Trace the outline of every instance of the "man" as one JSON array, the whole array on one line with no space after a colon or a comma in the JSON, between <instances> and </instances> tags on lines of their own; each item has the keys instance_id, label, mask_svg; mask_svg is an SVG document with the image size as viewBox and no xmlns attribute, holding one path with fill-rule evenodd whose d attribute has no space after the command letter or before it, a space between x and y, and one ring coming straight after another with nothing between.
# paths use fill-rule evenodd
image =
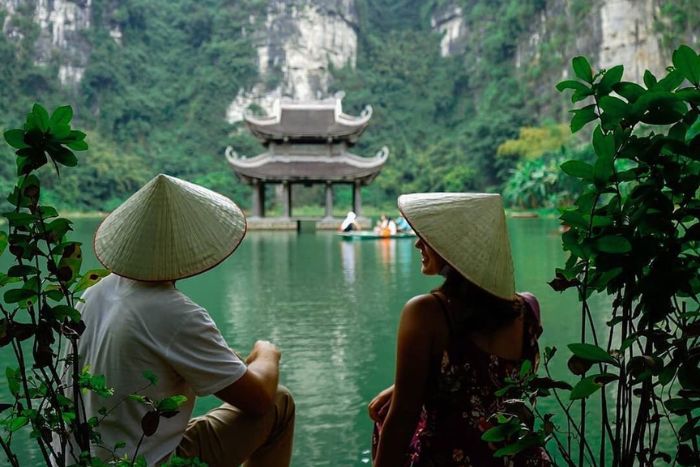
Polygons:
<instances>
[{"instance_id":1,"label":"man","mask_svg":"<svg viewBox=\"0 0 700 467\"><path fill-rule=\"evenodd\" d=\"M218 265L236 249L246 232L245 216L231 200L197 185L164 175L158 175L109 215L97 229L94 241L96 257L112 273L87 291L79 308L86 328L79 342L80 365L88 365L92 373L105 375L108 386L115 388L114 397L105 400L91 391L83 396L88 417L97 416L101 407L112 409L99 426L103 449L95 454L109 458L116 443L124 442L127 446L116 455L144 455L150 466L166 460L173 453L183 457L197 457L212 467L238 465L247 460L250 466L288 466L291 454L294 420L294 403L289 393L278 385L280 352L272 343L257 341L245 363L229 348L207 312L175 288L175 281L201 273ZM188 399L173 418L161 418L157 431L150 436L143 436L142 419L149 407L127 396L134 393L142 394L156 401L174 395L185 395ZM225 403L203 416L190 420L196 396L214 394ZM152 384L142 375L151 371L158 382Z\"/></svg>"}]
</instances>

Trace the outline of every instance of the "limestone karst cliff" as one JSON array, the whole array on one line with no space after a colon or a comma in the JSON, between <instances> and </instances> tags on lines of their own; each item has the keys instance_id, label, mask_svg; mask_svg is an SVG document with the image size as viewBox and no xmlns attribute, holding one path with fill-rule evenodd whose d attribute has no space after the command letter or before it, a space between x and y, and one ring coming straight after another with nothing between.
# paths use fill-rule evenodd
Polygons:
<instances>
[{"instance_id":1,"label":"limestone karst cliff","mask_svg":"<svg viewBox=\"0 0 700 467\"><path fill-rule=\"evenodd\" d=\"M245 109L254 104L265 109L277 98L283 96L299 99L327 97L331 78L329 68L355 64L358 50L358 35L362 35L356 0L268 0L250 20L252 40L258 57L258 83L232 96L225 118L232 123L240 120ZM597 68L624 63L627 79L639 81L645 69L661 73L668 59L660 45L660 36L654 27L659 19L660 0L601 0L581 3L574 0L547 0L531 22L528 31L520 36L512 65L517 69L542 66L543 53L559 53L559 63L552 67L552 56L548 57L549 73L558 78L567 73L569 57L581 54L589 56ZM93 19L93 0L0 0L0 11L4 11L3 33L10 38L22 33L13 26L12 18L20 10L28 11L39 29L35 45L35 63L46 64L53 62L58 64L58 78L64 86L76 86L81 80L90 59L91 46L84 33L92 27L108 27L110 37L117 43L121 42L122 32L107 21L95 26ZM465 17L472 5L470 0L439 1L428 19L432 28L443 36L440 43L440 53L445 56L469 53L467 43L480 40L478 28L473 28ZM543 44L548 44L547 52L543 52ZM117 7L119 0L110 0Z\"/></svg>"},{"instance_id":2,"label":"limestone karst cliff","mask_svg":"<svg viewBox=\"0 0 700 467\"><path fill-rule=\"evenodd\" d=\"M35 45L36 54L35 59L37 63L47 64L54 59L58 61L58 78L63 85L71 86L80 82L89 59L89 46L85 37L82 33L91 27L91 0L79 0L75 1L59 0L38 0L34 2L29 2L21 0L0 0L0 10L4 10L6 14L3 25L3 32L10 37L15 37L22 33L13 25L12 18L20 9L28 10L39 29Z\"/></svg>"},{"instance_id":3,"label":"limestone karst cliff","mask_svg":"<svg viewBox=\"0 0 700 467\"><path fill-rule=\"evenodd\" d=\"M231 123L241 120L244 110L252 104L268 109L275 99L282 96L303 100L327 97L330 76L329 67L354 66L357 52L357 14L353 0L323 0L309 1L271 0L259 18L251 18L258 26L254 33L254 43L257 51L260 80L252 89L242 89L228 108L227 119Z\"/></svg>"}]
</instances>

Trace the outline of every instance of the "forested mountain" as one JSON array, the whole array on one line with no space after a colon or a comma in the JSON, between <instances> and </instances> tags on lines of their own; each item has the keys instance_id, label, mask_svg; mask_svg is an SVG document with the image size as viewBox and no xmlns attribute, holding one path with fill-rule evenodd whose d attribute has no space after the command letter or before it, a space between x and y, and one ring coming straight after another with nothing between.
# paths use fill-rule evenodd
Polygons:
<instances>
[{"instance_id":1,"label":"forested mountain","mask_svg":"<svg viewBox=\"0 0 700 467\"><path fill-rule=\"evenodd\" d=\"M596 68L625 63L625 79L640 80L643 70L662 71L674 47L683 42L696 47L700 30L700 4L688 0L85 0L0 0L0 90L0 126L7 128L20 124L31 103L38 101L49 107L68 102L75 107L77 124L88 129L91 150L81 157L80 167L52 188L53 202L71 209L109 210L154 174L163 172L200 183L229 195L246 207L249 201L248 190L231 172L222 154L229 144L242 154L255 155L262 150L239 120L246 107L263 113L277 96L304 99L329 96L343 90L345 111L355 115L367 104L374 106L373 120L355 152L369 156L386 144L392 152L388 163L373 185L365 189L366 204L391 204L398 193L407 191L501 189L522 155L497 150L506 140L517 138L522 127L544 127L566 120L567 102L553 90L574 55L587 54ZM5 191L15 170L9 163L0 165L0 190Z\"/></svg>"}]
</instances>

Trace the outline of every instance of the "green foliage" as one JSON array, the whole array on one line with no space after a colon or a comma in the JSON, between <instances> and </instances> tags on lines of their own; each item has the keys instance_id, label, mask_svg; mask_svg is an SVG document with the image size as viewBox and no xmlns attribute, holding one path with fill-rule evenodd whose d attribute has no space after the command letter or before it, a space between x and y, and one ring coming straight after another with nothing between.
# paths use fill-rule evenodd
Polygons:
<instances>
[{"instance_id":1,"label":"green foliage","mask_svg":"<svg viewBox=\"0 0 700 467\"><path fill-rule=\"evenodd\" d=\"M558 152L547 153L537 159L522 161L513 169L510 176L505 182L502 194L506 204L514 207L526 209L541 208L556 208L571 205L573 201L582 191L580 183L568 176L571 172L578 173L584 173L590 166L587 161L592 161L594 156L592 146L586 146L580 149L574 150L566 147Z\"/></svg>"},{"instance_id":2,"label":"green foliage","mask_svg":"<svg viewBox=\"0 0 700 467\"><path fill-rule=\"evenodd\" d=\"M12 208L3 214L10 232L0 232L0 254L7 246L14 263L5 273L0 273L0 288L6 287L0 307L0 347L10 346L16 361L4 370L11 399L0 404L0 445L9 465L20 466L13 442L18 432L27 431L37 445L45 465L117 466L145 465L145 460L138 456L138 447L131 458L117 454L120 444L114 447L112 460L107 462L91 457L91 446L100 444L99 425L110 412L104 408L99 411L100 416L87 417L81 394L88 390L106 399L114 395L114 389L108 386L105 376L92 374L89 367L79 368L78 341L86 327L76 307L82 293L109 273L105 270L91 270L81 274L82 258L80 244L67 239L72 221L61 217L56 209L43 203L41 179L53 175L42 168L51 166L58 176L60 167L75 167L79 161L73 151L88 150L85 133L70 128L74 110L69 106L58 107L50 115L40 104L34 104L23 127L4 131L4 139L15 150L17 181L6 200ZM156 402L146 401L151 408L143 418L156 421L142 424L145 436L154 434L161 417L171 418L187 399L183 396L171 396ZM157 383L155 376L149 372L145 376L149 383L144 389ZM194 461L179 460L179 465L203 465Z\"/></svg>"},{"instance_id":3,"label":"green foliage","mask_svg":"<svg viewBox=\"0 0 700 467\"><path fill-rule=\"evenodd\" d=\"M507 139L516 137L517 129L532 122L525 109L526 99L521 85L511 72L518 34L526 29L529 16L542 7L541 2L533 1L472 2L474 7L464 8L466 29L488 31L484 41L468 41L464 56L440 57L439 35L426 27L430 22L429 14L440 3L369 1L358 1L361 36L356 69L333 70L335 88L346 91L345 105L350 112L358 112L365 103L374 107L372 126L360 141L358 153L372 154L383 145L389 145L391 155L382 173L369 189L368 199L381 204L403 192L437 190L485 190L501 183L515 163L509 159L496 160L496 148ZM392 18L401 20L387 23L387 9L397 12Z\"/></svg>"},{"instance_id":4,"label":"green foliage","mask_svg":"<svg viewBox=\"0 0 700 467\"><path fill-rule=\"evenodd\" d=\"M700 10L698 10L696 2L692 0L666 0L658 5L660 14L655 19L654 25L656 32L661 35L661 40L662 50L670 51L675 50L678 46L691 40L697 41L697 31L700 30Z\"/></svg>"},{"instance_id":5,"label":"green foliage","mask_svg":"<svg viewBox=\"0 0 700 467\"><path fill-rule=\"evenodd\" d=\"M596 125L591 137L596 158L590 164L576 160L561 165L564 172L580 180L583 188L572 208L565 210L560 218L571 227L562 237L563 247L570 257L550 285L556 290L576 289L581 303L581 341L570 345L569 370L580 378L568 395L575 405L564 403L555 390L554 394L567 421L566 441L557 440L558 449L567 463L598 465L655 465L661 461L696 466L700 460L700 420L696 415L700 402L699 292L700 190L700 137L694 127L700 116L700 56L688 46L681 46L673 52L673 66L661 80L646 72L643 86L622 81L621 67L591 73L584 58L573 60L576 75L594 102L590 108ZM592 319L590 305L593 294L608 294L612 301L605 330ZM670 452L658 444L659 431L673 432L677 448ZM600 404L600 425L588 425L589 404ZM599 449L591 446L589 434L602 434ZM581 93L581 86L565 82L559 88ZM545 351L545 368L553 355ZM611 386L594 399L603 385ZM572 123L581 112L580 108L572 118Z\"/></svg>"},{"instance_id":6,"label":"green foliage","mask_svg":"<svg viewBox=\"0 0 700 467\"><path fill-rule=\"evenodd\" d=\"M497 149L497 156L507 156L528 159L536 159L546 153L556 151L565 146L569 142L571 134L565 125L550 125L543 127L527 127L521 128L517 139L510 139L503 142Z\"/></svg>"}]
</instances>

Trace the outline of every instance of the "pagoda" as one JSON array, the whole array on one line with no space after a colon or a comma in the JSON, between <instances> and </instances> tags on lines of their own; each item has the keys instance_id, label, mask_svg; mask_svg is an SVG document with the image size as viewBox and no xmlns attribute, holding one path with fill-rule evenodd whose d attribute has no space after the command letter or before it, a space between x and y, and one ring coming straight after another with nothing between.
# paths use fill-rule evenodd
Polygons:
<instances>
[{"instance_id":1,"label":"pagoda","mask_svg":"<svg viewBox=\"0 0 700 467\"><path fill-rule=\"evenodd\" d=\"M361 210L360 188L372 182L382 168L388 157L388 147L383 147L374 157L361 157L348 152L366 128L372 115L372 108L368 105L357 118L342 112L341 98L336 97L320 101L298 102L287 100L277 100L273 107L271 116L261 117L245 113L244 121L250 131L266 147L267 151L254 157L239 156L230 146L226 151L226 157L237 176L244 182L253 187L252 217L265 217L265 184L282 184L283 196L283 218L292 217L292 184L325 184L325 218L331 218L333 207L333 184L348 184L353 186L352 209L359 217Z\"/></svg>"}]
</instances>

